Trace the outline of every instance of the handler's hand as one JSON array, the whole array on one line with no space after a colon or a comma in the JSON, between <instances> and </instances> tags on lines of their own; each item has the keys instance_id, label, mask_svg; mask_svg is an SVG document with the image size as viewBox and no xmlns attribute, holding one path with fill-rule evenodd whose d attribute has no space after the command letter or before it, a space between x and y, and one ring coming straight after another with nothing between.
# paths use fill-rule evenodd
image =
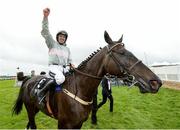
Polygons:
<instances>
[{"instance_id":1,"label":"handler's hand","mask_svg":"<svg viewBox=\"0 0 180 130\"><path fill-rule=\"evenodd\" d=\"M43 11L44 17L48 17L50 13L50 9L48 8L47 8L43 9Z\"/></svg>"}]
</instances>

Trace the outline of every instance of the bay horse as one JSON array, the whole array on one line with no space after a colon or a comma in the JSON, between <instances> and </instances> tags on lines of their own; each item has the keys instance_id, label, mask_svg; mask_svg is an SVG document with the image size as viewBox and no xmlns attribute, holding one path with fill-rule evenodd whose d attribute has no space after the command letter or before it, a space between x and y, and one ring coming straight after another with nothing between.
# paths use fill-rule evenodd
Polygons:
<instances>
[{"instance_id":1,"label":"bay horse","mask_svg":"<svg viewBox=\"0 0 180 130\"><path fill-rule=\"evenodd\" d=\"M123 36L117 41L113 41L105 30L104 35L105 40L108 44L108 45L93 53L76 68L74 68L74 72L71 75L67 76L65 81L63 84L63 92L53 92L49 94L49 105L52 111L53 117L58 120L58 128L63 129L67 128L70 129L74 129L74 128L78 129L82 127L83 122L87 120L90 113L92 109L92 99L103 76L107 73L117 76L121 76L127 73L133 75L138 82L139 82L139 86L140 92L145 93L147 92L152 93L157 93L162 84L161 80L145 65L138 59L129 51L125 49L123 42L122 44ZM29 79L24 79L23 83L20 89L18 98L17 99L12 110L13 114L17 114L17 115L21 112L23 104L24 104L27 111L29 121L28 122L26 128L36 129L35 119L35 115L40 111L47 115L52 117L51 113L49 112L47 108L43 111L39 108L37 100L30 97L31 90L36 83L42 76L35 76Z\"/></svg>"}]
</instances>

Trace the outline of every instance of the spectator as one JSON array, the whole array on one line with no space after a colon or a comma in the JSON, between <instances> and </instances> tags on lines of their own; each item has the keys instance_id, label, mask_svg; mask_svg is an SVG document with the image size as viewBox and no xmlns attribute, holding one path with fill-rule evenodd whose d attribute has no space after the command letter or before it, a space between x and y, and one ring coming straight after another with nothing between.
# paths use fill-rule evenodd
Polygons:
<instances>
[{"instance_id":1,"label":"spectator","mask_svg":"<svg viewBox=\"0 0 180 130\"><path fill-rule=\"evenodd\" d=\"M106 103L107 99L107 97L110 101L110 110L108 111L113 112L113 98L111 89L110 80L108 76L109 75L107 75L103 77L102 81L101 85L102 83L102 96L103 98L102 103L101 101L98 105L98 109L104 104Z\"/></svg>"}]
</instances>

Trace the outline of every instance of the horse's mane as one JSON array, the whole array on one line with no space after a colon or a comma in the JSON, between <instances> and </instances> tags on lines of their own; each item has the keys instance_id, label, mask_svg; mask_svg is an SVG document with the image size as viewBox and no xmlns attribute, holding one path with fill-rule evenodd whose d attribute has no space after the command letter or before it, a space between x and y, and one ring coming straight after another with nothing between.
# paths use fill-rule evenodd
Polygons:
<instances>
[{"instance_id":1,"label":"horse's mane","mask_svg":"<svg viewBox=\"0 0 180 130\"><path fill-rule=\"evenodd\" d=\"M77 69L80 69L85 66L90 59L93 59L91 58L95 56L93 55L96 55L102 48L101 47L92 53L84 60L78 65Z\"/></svg>"}]
</instances>

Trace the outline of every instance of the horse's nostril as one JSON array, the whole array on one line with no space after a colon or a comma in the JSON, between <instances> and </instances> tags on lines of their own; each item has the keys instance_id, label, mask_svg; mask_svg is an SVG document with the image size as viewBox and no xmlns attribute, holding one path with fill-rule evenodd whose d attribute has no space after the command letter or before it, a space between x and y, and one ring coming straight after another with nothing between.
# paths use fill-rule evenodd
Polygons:
<instances>
[{"instance_id":1,"label":"horse's nostril","mask_svg":"<svg viewBox=\"0 0 180 130\"><path fill-rule=\"evenodd\" d=\"M158 89L160 85L159 84L157 80L150 80L150 86L154 89Z\"/></svg>"}]
</instances>

